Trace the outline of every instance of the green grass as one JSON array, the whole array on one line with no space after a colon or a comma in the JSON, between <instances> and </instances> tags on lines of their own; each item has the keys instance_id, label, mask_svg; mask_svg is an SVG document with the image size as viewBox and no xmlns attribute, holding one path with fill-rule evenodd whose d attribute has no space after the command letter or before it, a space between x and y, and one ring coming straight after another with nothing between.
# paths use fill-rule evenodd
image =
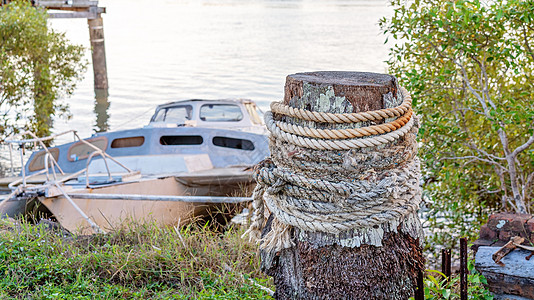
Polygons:
<instances>
[{"instance_id":1,"label":"green grass","mask_svg":"<svg viewBox=\"0 0 534 300\"><path fill-rule=\"evenodd\" d=\"M135 225L103 235L85 236L72 236L21 221L15 223L0 219L0 299L269 299L269 295L253 282L272 288L272 283L260 272L256 246L240 238L243 229L229 228L221 233L213 232L207 226L191 225L180 228L159 228L153 224Z\"/></svg>"}]
</instances>

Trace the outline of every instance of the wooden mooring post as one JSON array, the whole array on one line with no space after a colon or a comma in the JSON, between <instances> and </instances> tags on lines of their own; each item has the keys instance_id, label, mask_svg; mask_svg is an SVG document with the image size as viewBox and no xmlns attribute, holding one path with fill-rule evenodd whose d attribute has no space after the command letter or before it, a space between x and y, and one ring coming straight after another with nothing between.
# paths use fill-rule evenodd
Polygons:
<instances>
[{"instance_id":1,"label":"wooden mooring post","mask_svg":"<svg viewBox=\"0 0 534 300\"><path fill-rule=\"evenodd\" d=\"M94 18L88 18L88 23L90 36L92 55L93 66L94 76L94 81L95 89L106 90L108 89L108 83L107 72L106 59L104 37L103 20L100 13Z\"/></svg>"},{"instance_id":2,"label":"wooden mooring post","mask_svg":"<svg viewBox=\"0 0 534 300\"><path fill-rule=\"evenodd\" d=\"M86 18L88 22L91 45L92 59L94 75L94 86L95 90L108 90L108 84L104 36L103 20L101 14L106 12L105 7L98 7L98 0L34 0L34 6L47 8L50 18Z\"/></svg>"},{"instance_id":3,"label":"wooden mooring post","mask_svg":"<svg viewBox=\"0 0 534 300\"><path fill-rule=\"evenodd\" d=\"M422 229L417 213L421 195L419 184L419 164L415 156L417 147L415 137L418 127L416 117L411 115L411 106L406 106L409 95L399 87L395 77L381 74L352 72L314 72L289 75L286 80L284 101L271 106L272 112L267 113L266 122L271 134L270 142L271 158L257 168L256 179L259 183L254 198L255 215L249 233L261 228L260 252L262 269L273 278L276 286L275 299L407 299L415 294L418 278L424 270L424 260L421 247ZM388 108L400 108L404 108L403 112L372 120L347 122L313 121L290 108L295 108L310 116L314 112L355 115L360 112L378 111ZM375 131L376 126L385 123L392 125L388 130L349 138L320 138L311 136L323 134L337 135L338 129ZM342 145L352 143L342 149L325 149L333 145ZM313 129L325 129L334 130L312 133ZM375 146L354 146L374 142Z\"/></svg>"}]
</instances>

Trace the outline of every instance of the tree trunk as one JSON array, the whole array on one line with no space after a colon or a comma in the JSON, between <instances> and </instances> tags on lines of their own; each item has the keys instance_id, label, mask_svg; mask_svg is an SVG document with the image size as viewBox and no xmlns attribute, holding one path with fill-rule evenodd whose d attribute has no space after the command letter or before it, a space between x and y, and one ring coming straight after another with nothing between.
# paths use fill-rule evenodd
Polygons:
<instances>
[{"instance_id":1,"label":"tree trunk","mask_svg":"<svg viewBox=\"0 0 534 300\"><path fill-rule=\"evenodd\" d=\"M275 299L407 299L414 294L418 272L424 270L424 260L420 243L422 238L421 224L414 211L408 217L387 224L375 225L371 228L345 231L338 234L305 231L296 227L292 228L292 236L295 246L278 251L260 251L262 269L269 275L273 277L276 288ZM403 99L396 80L393 76L371 73L341 72L316 72L289 75L286 80L284 103L293 107L319 112L342 113L360 112L393 107L400 105ZM322 178L341 178L346 181L357 177L372 168L379 172L384 172L405 161L405 153L409 147L416 147L414 129L412 133L392 143L374 147L337 151L339 160L327 161L319 150L314 150L310 156L317 161L325 163L326 169L312 172L303 167L300 174ZM320 128L353 128L383 123L384 121L334 125L325 123L316 123L285 116L280 119L299 125ZM277 167L284 168L289 156L304 149L294 146L295 150L285 156L272 149L280 142L271 140L271 150L272 160ZM346 171L333 171L327 166L335 166L341 170L349 155L353 157L360 157L360 162ZM394 149L388 157L377 158L376 150L389 148ZM273 218L272 213L262 231L262 238L270 231ZM373 166L366 163L372 160L376 161ZM378 232L378 237L372 234Z\"/></svg>"}]
</instances>

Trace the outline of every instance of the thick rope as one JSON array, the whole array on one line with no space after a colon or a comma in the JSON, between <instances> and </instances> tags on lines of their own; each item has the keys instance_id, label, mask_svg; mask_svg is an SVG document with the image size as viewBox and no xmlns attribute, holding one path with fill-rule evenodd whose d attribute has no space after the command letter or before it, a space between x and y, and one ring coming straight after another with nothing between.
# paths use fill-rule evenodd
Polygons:
<instances>
[{"instance_id":1,"label":"thick rope","mask_svg":"<svg viewBox=\"0 0 534 300\"><path fill-rule=\"evenodd\" d=\"M404 115L394 121L382 124L358 128L340 129L321 129L306 127L298 125L294 125L286 122L279 121L275 121L276 126L280 128L282 131L296 135L315 138L330 139L345 139L375 135L387 133L398 129L407 124L407 122L411 119L412 111L410 108Z\"/></svg>"},{"instance_id":2,"label":"thick rope","mask_svg":"<svg viewBox=\"0 0 534 300\"><path fill-rule=\"evenodd\" d=\"M272 161L276 161L277 167L290 169L297 173L304 174L320 174L324 177L333 176L337 179L346 181L354 178L354 173L359 174L372 167L375 171L381 171L389 168L393 165L401 165L413 159L417 151L417 145L415 137L418 126L414 126L411 131L406 134L403 139L380 147L380 151L377 151L377 147L361 148L348 151L325 151L321 150L305 149L290 143L271 137L271 148L277 150L271 152Z\"/></svg>"},{"instance_id":3,"label":"thick rope","mask_svg":"<svg viewBox=\"0 0 534 300\"><path fill-rule=\"evenodd\" d=\"M293 227L298 228L304 232L320 232L337 235L346 232L362 233L366 236L355 243L347 243L353 246L365 242L379 247L384 230L397 230L397 225L413 217L421 201L419 161L415 156L417 149L415 138L418 126L417 119L411 112L411 99L403 88L405 102L397 108L368 112L364 114L330 114L342 118L357 118L354 116L375 116L373 120L398 117L395 121L384 124L352 129L335 129L323 130L275 121L274 110L265 114L266 125L271 133L270 140L271 159L267 159L255 167L254 176L257 183L253 198L254 213L250 227L245 234L249 234L250 239L261 243L261 248L276 251L294 246ZM270 228L261 239L260 235L269 215L273 216ZM301 112L289 110L283 113L299 120ZM324 118L316 122L325 123ZM369 121L358 118L358 122Z\"/></svg>"},{"instance_id":4,"label":"thick rope","mask_svg":"<svg viewBox=\"0 0 534 300\"><path fill-rule=\"evenodd\" d=\"M403 115L409 111L411 107L412 99L406 89L401 87L401 92L404 98L403 103L397 107L365 112L353 113L345 113L339 114L319 112L314 112L302 109L291 107L280 102L271 102L271 111L278 114L290 116L303 120L312 121L320 123L335 123L339 124L346 123L356 123L368 121L380 120L388 118L397 117Z\"/></svg>"},{"instance_id":5,"label":"thick rope","mask_svg":"<svg viewBox=\"0 0 534 300\"><path fill-rule=\"evenodd\" d=\"M409 164L391 172L385 177L379 180L372 178L351 183L344 182L340 183L332 182L316 179L307 179L300 176L288 173L281 173L275 168L270 169L262 168L258 175L258 184L266 187L263 198L268 209L275 214L275 217L283 223L309 231L315 231L326 232L335 234L356 227L368 227L396 219L416 210L419 204L420 198L415 201L411 201L419 192L418 172L419 166L418 160L414 160ZM309 195L306 188L319 190L324 195L330 195L323 199L317 199L313 194ZM283 189L278 188L280 185L279 180L286 182ZM295 189L295 185L304 189ZM278 186L276 189L271 186ZM282 176L278 177L275 173Z\"/></svg>"},{"instance_id":6,"label":"thick rope","mask_svg":"<svg viewBox=\"0 0 534 300\"><path fill-rule=\"evenodd\" d=\"M348 150L357 148L361 148L377 146L393 142L398 139L403 137L412 127L414 123L414 118L412 118L402 127L396 130L383 135L378 135L364 138L337 140L318 139L314 139L283 131L278 127L273 119L272 112L266 112L264 117L267 128L274 137L299 146L312 149L323 150Z\"/></svg>"}]
</instances>

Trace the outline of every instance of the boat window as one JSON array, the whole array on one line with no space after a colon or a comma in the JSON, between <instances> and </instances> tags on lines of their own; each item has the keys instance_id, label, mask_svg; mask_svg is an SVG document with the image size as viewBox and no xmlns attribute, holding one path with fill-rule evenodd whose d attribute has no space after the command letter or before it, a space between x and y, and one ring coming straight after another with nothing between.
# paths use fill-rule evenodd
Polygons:
<instances>
[{"instance_id":1,"label":"boat window","mask_svg":"<svg viewBox=\"0 0 534 300\"><path fill-rule=\"evenodd\" d=\"M225 137L220 137L218 136L213 138L213 144L217 146L236 149L247 150L251 151L255 149L254 145L250 140L242 139L231 138Z\"/></svg>"},{"instance_id":2,"label":"boat window","mask_svg":"<svg viewBox=\"0 0 534 300\"><path fill-rule=\"evenodd\" d=\"M162 122L173 123L184 124L186 120L191 120L192 116L192 105L181 105L180 106L176 106L165 108L159 110L156 115L153 119L153 122Z\"/></svg>"},{"instance_id":3,"label":"boat window","mask_svg":"<svg viewBox=\"0 0 534 300\"><path fill-rule=\"evenodd\" d=\"M243 120L243 115L239 106L231 104L206 104L201 106L200 113L200 118L202 121L213 122L235 122Z\"/></svg>"},{"instance_id":4,"label":"boat window","mask_svg":"<svg viewBox=\"0 0 534 300\"><path fill-rule=\"evenodd\" d=\"M87 159L91 153L95 151L95 149L87 144L80 141L74 144L69 148L68 153L68 157L67 155L69 161L76 161L80 160ZM99 149L103 151L107 148L108 141L106 137L98 137L96 138L84 140Z\"/></svg>"},{"instance_id":5,"label":"boat window","mask_svg":"<svg viewBox=\"0 0 534 300\"><path fill-rule=\"evenodd\" d=\"M46 152L45 150L42 150L38 152L30 162L28 167L29 171L33 172L36 171L41 170L45 168L45 165L44 160ZM53 158L57 161L59 156L59 149L55 148L50 148L49 151ZM52 163L50 159L49 158L48 166L51 167Z\"/></svg>"},{"instance_id":6,"label":"boat window","mask_svg":"<svg viewBox=\"0 0 534 300\"><path fill-rule=\"evenodd\" d=\"M199 145L203 143L203 139L202 136L180 135L175 135L171 136L162 136L160 139L160 144L163 145Z\"/></svg>"},{"instance_id":7,"label":"boat window","mask_svg":"<svg viewBox=\"0 0 534 300\"><path fill-rule=\"evenodd\" d=\"M137 147L142 146L144 143L145 138L142 136L138 136L136 137L118 138L113 140L111 144L111 148L118 148Z\"/></svg>"}]
</instances>

